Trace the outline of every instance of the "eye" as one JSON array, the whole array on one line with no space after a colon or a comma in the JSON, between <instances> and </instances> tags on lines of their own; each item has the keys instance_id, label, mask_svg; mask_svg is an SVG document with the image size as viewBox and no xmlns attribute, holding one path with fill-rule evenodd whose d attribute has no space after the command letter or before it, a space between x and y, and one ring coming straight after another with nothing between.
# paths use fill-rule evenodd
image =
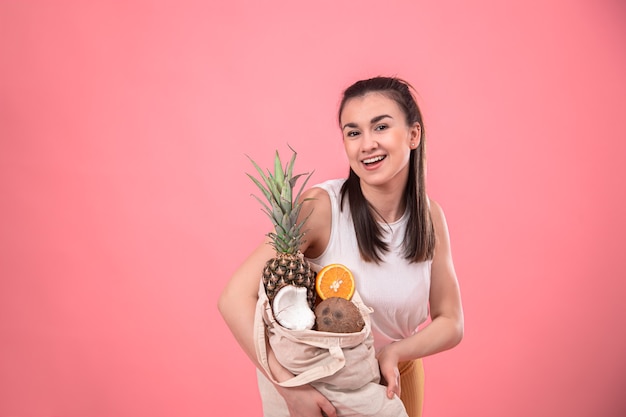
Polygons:
<instances>
[{"instance_id":1,"label":"eye","mask_svg":"<svg viewBox=\"0 0 626 417\"><path fill-rule=\"evenodd\" d=\"M388 125L384 124L379 124L381 125L377 125L375 128L376 131L380 131L385 130L388 128Z\"/></svg>"},{"instance_id":2,"label":"eye","mask_svg":"<svg viewBox=\"0 0 626 417\"><path fill-rule=\"evenodd\" d=\"M353 130L354 131L349 131L346 133L346 137L355 137L359 135L360 133L359 131Z\"/></svg>"}]
</instances>

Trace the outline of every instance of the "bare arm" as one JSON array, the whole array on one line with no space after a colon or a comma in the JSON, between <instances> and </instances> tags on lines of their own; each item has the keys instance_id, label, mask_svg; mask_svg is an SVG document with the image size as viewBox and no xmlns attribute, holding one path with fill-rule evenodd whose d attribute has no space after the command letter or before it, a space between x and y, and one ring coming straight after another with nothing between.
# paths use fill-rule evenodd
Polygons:
<instances>
[{"instance_id":1,"label":"bare arm","mask_svg":"<svg viewBox=\"0 0 626 417\"><path fill-rule=\"evenodd\" d=\"M263 372L257 359L253 335L254 321L259 285L265 263L276 255L267 238L263 243L256 248L234 273L220 296L217 307L237 341L253 363ZM305 386L293 388L284 388L277 385L277 390L284 397L292 416L305 417L311 416L320 417L322 409L330 417L336 417L336 412L330 402L316 390L310 386ZM272 373L279 382L294 376L278 363L272 351L268 348L268 359ZM318 213L310 216L308 224L319 224L320 220L317 216L322 215L322 210L313 209L318 200L312 200L304 204L302 216L309 213ZM303 246L302 251L306 250L309 244L316 241L316 232L311 232L307 237L307 242ZM314 194L306 192L303 198Z\"/></svg>"},{"instance_id":2,"label":"bare arm","mask_svg":"<svg viewBox=\"0 0 626 417\"><path fill-rule=\"evenodd\" d=\"M253 338L253 330L254 318L258 296L258 289L262 274L263 267L267 261L275 256L275 251L268 243L267 237L264 242L257 247L239 267L232 276L220 296L218 303L218 308L238 343L256 366L260 366L257 360L255 346Z\"/></svg>"},{"instance_id":3,"label":"bare arm","mask_svg":"<svg viewBox=\"0 0 626 417\"><path fill-rule=\"evenodd\" d=\"M381 368L381 372L388 382L388 391L399 394L400 390L397 369L398 362L424 357L449 349L457 345L463 337L464 321L460 292L451 254L449 234L443 211L437 203L431 200L431 214L435 230L437 243L431 269L431 283L429 299L430 307L431 323L421 331L403 340L388 345L379 352L379 361Z\"/></svg>"}]
</instances>

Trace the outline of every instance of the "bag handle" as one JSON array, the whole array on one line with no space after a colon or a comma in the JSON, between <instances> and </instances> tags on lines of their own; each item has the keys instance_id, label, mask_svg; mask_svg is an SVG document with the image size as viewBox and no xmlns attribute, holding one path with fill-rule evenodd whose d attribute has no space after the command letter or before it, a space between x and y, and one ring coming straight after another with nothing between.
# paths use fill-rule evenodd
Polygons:
<instances>
[{"instance_id":1,"label":"bag handle","mask_svg":"<svg viewBox=\"0 0 626 417\"><path fill-rule=\"evenodd\" d=\"M304 385L320 379L334 374L345 366L346 360L342 349L338 343L326 346L332 360L322 365L315 366L283 382L278 382L273 375L270 369L267 353L268 339L267 341L266 326L263 318L264 314L275 325L279 325L274 318L262 283L261 281L259 291L259 298L257 302L257 307L255 311L254 328L254 336L257 358L258 361L268 377L273 383L285 387L292 387Z\"/></svg>"}]
</instances>

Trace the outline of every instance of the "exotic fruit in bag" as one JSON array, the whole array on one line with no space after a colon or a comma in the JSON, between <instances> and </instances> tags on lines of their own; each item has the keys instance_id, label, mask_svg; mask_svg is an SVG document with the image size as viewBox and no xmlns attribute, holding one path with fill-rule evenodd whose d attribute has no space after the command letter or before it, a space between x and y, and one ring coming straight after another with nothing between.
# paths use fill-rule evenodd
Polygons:
<instances>
[{"instance_id":1,"label":"exotic fruit in bag","mask_svg":"<svg viewBox=\"0 0 626 417\"><path fill-rule=\"evenodd\" d=\"M332 297L324 300L315 308L316 324L316 328L318 331L338 333L349 333L360 332L366 324L363 317L357 306L352 302L340 297Z\"/></svg>"},{"instance_id":2,"label":"exotic fruit in bag","mask_svg":"<svg viewBox=\"0 0 626 417\"><path fill-rule=\"evenodd\" d=\"M320 331L338 333L351 333L361 331L366 324L359 309L351 300L355 291L355 280L353 275L349 268L342 264L334 263L326 266L319 271L316 277L316 289L318 296L322 300L316 307L314 312L316 317L316 329Z\"/></svg>"},{"instance_id":3,"label":"exotic fruit in bag","mask_svg":"<svg viewBox=\"0 0 626 417\"><path fill-rule=\"evenodd\" d=\"M280 317L293 317L285 309L294 308L307 314L298 300L303 299L311 314L308 319L312 326L311 318L316 299L315 278L315 273L300 250L304 234L302 228L307 218L298 223L298 217L302 208L302 202L298 201L301 194L312 173L293 175L293 168L297 153L292 149L293 155L290 161L283 168L278 152L276 152L273 173L268 170L266 175L256 162L250 159L261 178L262 182L252 176L248 175L263 193L267 202L255 197L263 206L266 213L274 225L274 231L268 234L271 244L276 251L276 256L267 261L263 270L262 279L268 299L273 308L276 296L284 287L289 286L304 288L304 290L285 288L287 292L274 313L278 322L282 325ZM305 180L294 199L293 191L298 178L306 174ZM290 323L285 323L284 327L290 328Z\"/></svg>"}]
</instances>

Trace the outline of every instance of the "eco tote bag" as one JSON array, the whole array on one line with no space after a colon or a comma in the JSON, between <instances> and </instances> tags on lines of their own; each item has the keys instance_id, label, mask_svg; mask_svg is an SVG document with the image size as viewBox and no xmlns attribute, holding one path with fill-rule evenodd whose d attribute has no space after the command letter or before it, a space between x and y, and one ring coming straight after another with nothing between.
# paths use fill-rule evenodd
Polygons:
<instances>
[{"instance_id":1,"label":"eco tote bag","mask_svg":"<svg viewBox=\"0 0 626 417\"><path fill-rule=\"evenodd\" d=\"M263 369L269 377L269 382L259 371L259 386L265 417L289 417L288 408L272 384L277 384L284 387L292 387L310 384L323 394L337 409L338 416L345 417L370 416L385 417L408 417L400 398L387 399L385 387L379 384L380 376L378 364L374 351L370 317L372 310L365 305L356 291L351 301L359 308L366 326L358 333L336 333L307 330L296 331L284 328L275 320L262 281L259 286L259 297L256 308L254 334L257 358ZM296 376L283 382L277 382L271 373L267 357L267 341L278 361Z\"/></svg>"}]
</instances>

